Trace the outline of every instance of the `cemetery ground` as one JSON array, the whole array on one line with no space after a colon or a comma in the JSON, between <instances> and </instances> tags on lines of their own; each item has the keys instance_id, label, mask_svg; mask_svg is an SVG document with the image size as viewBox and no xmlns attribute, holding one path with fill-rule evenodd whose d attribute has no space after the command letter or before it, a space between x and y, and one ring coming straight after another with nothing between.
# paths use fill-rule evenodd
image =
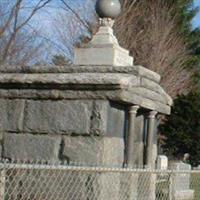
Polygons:
<instances>
[{"instance_id":1,"label":"cemetery ground","mask_svg":"<svg viewBox=\"0 0 200 200\"><path fill-rule=\"evenodd\" d=\"M195 195L194 200L199 200L200 198L200 173L196 174L192 174L191 176L191 180L193 180L191 185L191 189L192 187L195 191Z\"/></svg>"}]
</instances>

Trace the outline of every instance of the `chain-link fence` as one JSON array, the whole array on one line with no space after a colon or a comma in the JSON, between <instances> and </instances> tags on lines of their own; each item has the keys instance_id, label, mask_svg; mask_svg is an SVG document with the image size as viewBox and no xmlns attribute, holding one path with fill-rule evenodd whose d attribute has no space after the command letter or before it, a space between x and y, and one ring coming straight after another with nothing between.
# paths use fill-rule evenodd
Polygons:
<instances>
[{"instance_id":1,"label":"chain-link fence","mask_svg":"<svg viewBox=\"0 0 200 200\"><path fill-rule=\"evenodd\" d=\"M139 169L115 168L86 167L82 166L74 166L55 164L38 164L0 163L0 199L5 200L184 200L200 200L200 171L172 171L168 170L164 171L155 170Z\"/></svg>"}]
</instances>

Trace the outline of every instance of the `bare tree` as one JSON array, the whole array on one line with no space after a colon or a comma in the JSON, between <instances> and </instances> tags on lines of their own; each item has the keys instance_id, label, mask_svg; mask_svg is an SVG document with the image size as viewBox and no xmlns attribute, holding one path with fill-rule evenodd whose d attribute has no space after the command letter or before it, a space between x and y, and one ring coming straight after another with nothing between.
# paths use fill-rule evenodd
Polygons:
<instances>
[{"instance_id":1,"label":"bare tree","mask_svg":"<svg viewBox=\"0 0 200 200\"><path fill-rule=\"evenodd\" d=\"M25 0L15 0L10 2L4 1L0 2L0 46L1 44L0 53L0 64L26 64L30 62L39 52L41 48L42 44L40 41L35 42L37 34L37 31L35 30L28 29L29 23L38 11L46 6L52 0L39 0L34 3L30 3L27 5L28 2L25 2Z\"/></svg>"},{"instance_id":2,"label":"bare tree","mask_svg":"<svg viewBox=\"0 0 200 200\"><path fill-rule=\"evenodd\" d=\"M53 25L52 25L55 38L55 39L60 46L61 46L60 51L61 49L61 54L63 53L66 57L71 58L73 54L73 49L76 44L78 41L80 34L80 32L82 32L84 28L80 25L80 21L77 18L73 17L71 13L67 13L64 12L60 13L59 14L52 22Z\"/></svg>"},{"instance_id":3,"label":"bare tree","mask_svg":"<svg viewBox=\"0 0 200 200\"><path fill-rule=\"evenodd\" d=\"M155 0L141 1L137 1L123 0L123 12L116 22L115 27L115 31L122 46L130 50L131 55L135 57L135 62L148 68L158 73L162 76L161 84L170 95L174 98L177 94L189 92L193 85L192 78L193 74L192 70L188 71L186 68L186 63L190 56L188 49L187 43L180 33L180 32L177 28L177 18L176 13L172 14L172 7L168 1Z\"/></svg>"},{"instance_id":4,"label":"bare tree","mask_svg":"<svg viewBox=\"0 0 200 200\"><path fill-rule=\"evenodd\" d=\"M67 59L72 60L73 60L74 47L79 45L80 43L89 41L91 37L93 32L95 32L96 24L96 16L92 9L90 11L90 7L95 4L93 0L86 0L83 5L80 6L76 5L76 9L72 7L67 0L60 0L61 3L60 10L57 16L56 15L52 21L52 26L54 34L55 40L60 48L57 48L59 52L59 54L64 55ZM88 16L90 12L91 16Z\"/></svg>"}]
</instances>

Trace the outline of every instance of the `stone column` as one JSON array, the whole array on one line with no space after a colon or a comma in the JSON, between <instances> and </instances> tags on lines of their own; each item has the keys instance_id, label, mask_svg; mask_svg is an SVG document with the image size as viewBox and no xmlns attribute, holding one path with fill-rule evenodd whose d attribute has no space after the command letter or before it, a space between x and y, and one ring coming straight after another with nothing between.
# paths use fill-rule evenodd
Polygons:
<instances>
[{"instance_id":1,"label":"stone column","mask_svg":"<svg viewBox=\"0 0 200 200\"><path fill-rule=\"evenodd\" d=\"M138 147L134 145L135 141L136 131L136 117L137 111L139 108L139 106L134 105L129 108L128 133L127 142L127 146L126 153L127 151L126 159L126 163L128 166L129 167L135 167L135 162L134 156L135 150ZM127 188L123 191L121 192L125 193L122 195L125 196L127 200L137 200L138 190L137 192L138 186L138 174L134 173L130 173L127 180L123 174L122 176L121 183L121 187L123 188Z\"/></svg>"},{"instance_id":2,"label":"stone column","mask_svg":"<svg viewBox=\"0 0 200 200\"><path fill-rule=\"evenodd\" d=\"M127 149L127 163L129 167L133 167L135 165L133 157L134 151L134 140L136 133L135 134L135 129L136 117L137 111L139 108L139 106L135 105L133 106L131 106L129 110L129 123L128 132Z\"/></svg>"},{"instance_id":3,"label":"stone column","mask_svg":"<svg viewBox=\"0 0 200 200\"><path fill-rule=\"evenodd\" d=\"M145 119L144 112L142 109L138 111L136 118L135 134L134 143L134 148L133 161L136 166L140 168L143 167L144 163L144 139L145 123Z\"/></svg>"},{"instance_id":4,"label":"stone column","mask_svg":"<svg viewBox=\"0 0 200 200\"><path fill-rule=\"evenodd\" d=\"M148 168L155 168L155 164L157 155L157 146L156 135L157 134L155 130L156 121L156 117L157 113L156 111L151 111L148 116L148 122L147 137L147 141L146 158L146 164Z\"/></svg>"},{"instance_id":5,"label":"stone column","mask_svg":"<svg viewBox=\"0 0 200 200\"><path fill-rule=\"evenodd\" d=\"M157 152L156 132L156 128L155 130L156 124L156 116L157 112L155 111L151 111L148 116L147 136L147 140L146 157L146 164L148 169L155 169L156 156ZM155 200L156 198L156 181L157 177L156 174L150 171L146 173L142 179L144 179L144 182L143 182L146 187L146 189L143 195L144 195L142 199L145 200Z\"/></svg>"}]
</instances>

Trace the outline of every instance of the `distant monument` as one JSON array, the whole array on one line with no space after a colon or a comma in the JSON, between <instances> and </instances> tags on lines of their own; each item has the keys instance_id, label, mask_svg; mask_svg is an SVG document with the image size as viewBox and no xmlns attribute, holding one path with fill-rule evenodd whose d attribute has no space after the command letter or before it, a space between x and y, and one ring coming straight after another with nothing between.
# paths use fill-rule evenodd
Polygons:
<instances>
[{"instance_id":1,"label":"distant monument","mask_svg":"<svg viewBox=\"0 0 200 200\"><path fill-rule=\"evenodd\" d=\"M179 171L179 173L175 174L174 175L172 181L172 191L171 191L173 199L178 200L193 200L194 198L194 190L191 189L190 187L191 187L190 183L191 179L191 172L190 174L191 169L191 165L181 162L175 162L171 164L170 168L173 170ZM180 172L183 171L182 173ZM185 171L187 172L184 172Z\"/></svg>"}]
</instances>

